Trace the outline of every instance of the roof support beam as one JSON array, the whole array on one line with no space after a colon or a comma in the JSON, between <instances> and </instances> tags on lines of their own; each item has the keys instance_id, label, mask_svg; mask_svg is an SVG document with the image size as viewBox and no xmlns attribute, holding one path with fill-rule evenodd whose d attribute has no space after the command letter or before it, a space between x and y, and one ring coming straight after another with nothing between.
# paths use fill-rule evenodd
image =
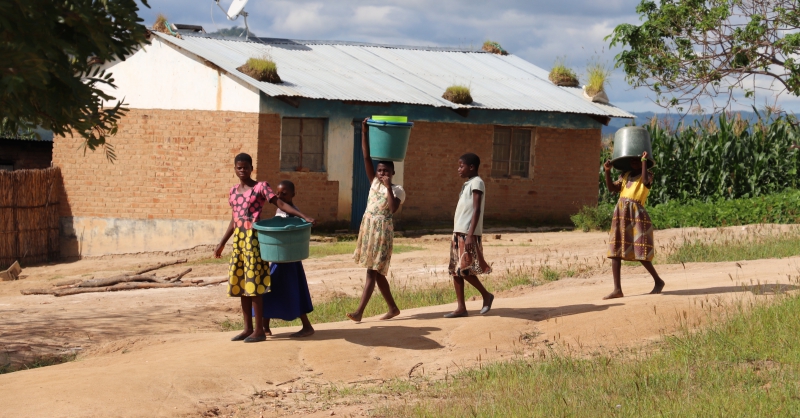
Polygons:
<instances>
[{"instance_id":1,"label":"roof support beam","mask_svg":"<svg viewBox=\"0 0 800 418\"><path fill-rule=\"evenodd\" d=\"M285 96L282 95L278 96L272 96L275 98L295 108L299 108L300 102L297 98L290 96Z\"/></svg>"},{"instance_id":2,"label":"roof support beam","mask_svg":"<svg viewBox=\"0 0 800 418\"><path fill-rule=\"evenodd\" d=\"M610 122L611 118L610 117L595 115L587 115L589 116L593 119L597 121L605 126L608 126Z\"/></svg>"},{"instance_id":3,"label":"roof support beam","mask_svg":"<svg viewBox=\"0 0 800 418\"><path fill-rule=\"evenodd\" d=\"M467 118L469 115L470 109L468 108L449 108L457 114L465 118Z\"/></svg>"}]
</instances>

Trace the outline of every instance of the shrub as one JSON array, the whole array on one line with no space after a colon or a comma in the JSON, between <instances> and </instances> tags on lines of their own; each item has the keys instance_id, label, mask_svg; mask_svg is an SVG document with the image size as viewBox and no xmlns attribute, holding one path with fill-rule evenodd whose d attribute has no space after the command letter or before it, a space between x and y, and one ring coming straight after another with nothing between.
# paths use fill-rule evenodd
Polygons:
<instances>
[{"instance_id":1,"label":"shrub","mask_svg":"<svg viewBox=\"0 0 800 418\"><path fill-rule=\"evenodd\" d=\"M579 86L579 81L575 72L571 69L567 67L563 58L558 58L550 72L548 77L550 81L559 86L571 87L575 87Z\"/></svg>"},{"instance_id":2,"label":"shrub","mask_svg":"<svg viewBox=\"0 0 800 418\"><path fill-rule=\"evenodd\" d=\"M237 68L237 70L259 81L272 83L275 84L283 82L278 75L276 62L267 57L263 57L261 58L250 58L244 65Z\"/></svg>"},{"instance_id":3,"label":"shrub","mask_svg":"<svg viewBox=\"0 0 800 418\"><path fill-rule=\"evenodd\" d=\"M472 103L473 101L469 87L461 85L455 85L448 87L442 97L445 99L454 103L467 105Z\"/></svg>"},{"instance_id":4,"label":"shrub","mask_svg":"<svg viewBox=\"0 0 800 418\"><path fill-rule=\"evenodd\" d=\"M576 214L571 216L570 219L577 228L585 232L588 232L592 230L608 230L611 224L614 204L603 203L596 206L585 206Z\"/></svg>"},{"instance_id":5,"label":"shrub","mask_svg":"<svg viewBox=\"0 0 800 418\"><path fill-rule=\"evenodd\" d=\"M499 43L489 40L488 40L483 43L482 50L491 53L506 56L504 55L509 55L507 51L503 49Z\"/></svg>"},{"instance_id":6,"label":"shrub","mask_svg":"<svg viewBox=\"0 0 800 418\"><path fill-rule=\"evenodd\" d=\"M587 95L594 96L599 93L605 91L604 88L607 81L610 76L610 71L603 65L599 63L592 63L587 68L587 77L588 81L585 90Z\"/></svg>"},{"instance_id":7,"label":"shrub","mask_svg":"<svg viewBox=\"0 0 800 418\"><path fill-rule=\"evenodd\" d=\"M684 203L675 201L648 208L648 212L652 219L654 228L661 229L684 227L718 227L764 223L787 224L800 223L800 190L788 190L784 192L751 198L733 199L728 200L720 199L710 202L695 200Z\"/></svg>"}]
</instances>

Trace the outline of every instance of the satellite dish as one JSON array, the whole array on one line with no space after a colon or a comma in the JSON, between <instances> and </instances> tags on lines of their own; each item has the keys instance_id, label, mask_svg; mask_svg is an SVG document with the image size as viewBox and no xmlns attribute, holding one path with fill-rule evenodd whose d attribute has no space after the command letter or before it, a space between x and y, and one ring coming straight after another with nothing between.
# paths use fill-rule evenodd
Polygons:
<instances>
[{"instance_id":1,"label":"satellite dish","mask_svg":"<svg viewBox=\"0 0 800 418\"><path fill-rule=\"evenodd\" d=\"M227 12L227 18L230 20L235 20L243 12L244 8L248 2L248 0L233 0L233 1Z\"/></svg>"},{"instance_id":2,"label":"satellite dish","mask_svg":"<svg viewBox=\"0 0 800 418\"><path fill-rule=\"evenodd\" d=\"M246 39L249 39L250 35L249 28L247 21L248 13L244 9L249 0L233 0L227 12L220 4L220 0L214 0L217 6L225 13L228 20L232 21L236 20L240 16L244 16L245 32L242 33L247 35ZM213 13L212 18L213 20Z\"/></svg>"}]
</instances>

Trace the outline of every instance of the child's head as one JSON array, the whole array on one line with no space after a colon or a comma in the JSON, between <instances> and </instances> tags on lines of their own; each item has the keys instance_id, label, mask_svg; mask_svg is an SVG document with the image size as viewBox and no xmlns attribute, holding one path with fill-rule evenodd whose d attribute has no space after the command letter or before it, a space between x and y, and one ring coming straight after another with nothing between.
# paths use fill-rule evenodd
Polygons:
<instances>
[{"instance_id":1,"label":"child's head","mask_svg":"<svg viewBox=\"0 0 800 418\"><path fill-rule=\"evenodd\" d=\"M376 174L379 178L388 176L390 180L395 173L394 164L392 161L379 161L376 166Z\"/></svg>"},{"instance_id":2,"label":"child's head","mask_svg":"<svg viewBox=\"0 0 800 418\"><path fill-rule=\"evenodd\" d=\"M250 155L245 153L241 153L235 156L234 162L235 170L238 179L243 180L250 179L253 168L252 163L252 159Z\"/></svg>"},{"instance_id":3,"label":"child's head","mask_svg":"<svg viewBox=\"0 0 800 418\"><path fill-rule=\"evenodd\" d=\"M641 157L634 157L630 158L630 164L632 171L639 171L639 173L642 169L642 162L640 158Z\"/></svg>"},{"instance_id":4,"label":"child's head","mask_svg":"<svg viewBox=\"0 0 800 418\"><path fill-rule=\"evenodd\" d=\"M278 198L288 204L293 204L293 199L295 196L295 186L292 181L286 180L282 180L278 185L276 189L276 193Z\"/></svg>"},{"instance_id":5,"label":"child's head","mask_svg":"<svg viewBox=\"0 0 800 418\"><path fill-rule=\"evenodd\" d=\"M459 164L458 173L461 178L469 178L473 177L477 175L480 164L480 157L473 153L466 153L459 158Z\"/></svg>"}]
</instances>

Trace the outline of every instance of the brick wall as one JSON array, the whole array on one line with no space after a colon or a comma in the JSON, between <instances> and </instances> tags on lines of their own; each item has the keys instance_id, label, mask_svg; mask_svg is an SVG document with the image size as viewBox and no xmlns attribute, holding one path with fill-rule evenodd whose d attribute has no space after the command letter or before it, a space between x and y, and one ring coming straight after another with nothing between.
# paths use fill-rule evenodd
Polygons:
<instances>
[{"instance_id":1,"label":"brick wall","mask_svg":"<svg viewBox=\"0 0 800 418\"><path fill-rule=\"evenodd\" d=\"M53 143L49 141L17 140L8 139L0 139L0 164L5 165L13 165L14 170L27 169L41 169L50 167L53 153Z\"/></svg>"},{"instance_id":2,"label":"brick wall","mask_svg":"<svg viewBox=\"0 0 800 418\"><path fill-rule=\"evenodd\" d=\"M254 156L254 178L268 181L274 186L283 178L295 179L302 191L297 202L310 215L323 221L335 219L337 182L328 182L321 173L294 173L284 176L279 171L280 126L278 116L236 112L209 111L153 110L132 109L120 123L118 134L110 139L118 158L113 164L107 161L102 150L84 153L78 149L82 140L78 137L55 137L53 163L61 168L64 179L64 194L62 216L147 219L223 220L231 217L227 199L230 187L238 182L233 172L233 158L237 153L246 152ZM318 202L323 195L331 196L324 202ZM275 210L269 209L264 215L272 215Z\"/></svg>"},{"instance_id":3,"label":"brick wall","mask_svg":"<svg viewBox=\"0 0 800 418\"><path fill-rule=\"evenodd\" d=\"M400 218L405 221L447 221L452 219L461 186L464 180L459 178L457 172L458 157L467 152L474 152L481 157L482 164L479 172L486 182L487 196L485 218L564 222L583 205L597 203L598 165L601 135L599 129L583 130L537 128L531 179L495 179L490 176L494 125L417 122L412 130L405 166L404 186L407 191L407 200Z\"/></svg>"}]
</instances>

